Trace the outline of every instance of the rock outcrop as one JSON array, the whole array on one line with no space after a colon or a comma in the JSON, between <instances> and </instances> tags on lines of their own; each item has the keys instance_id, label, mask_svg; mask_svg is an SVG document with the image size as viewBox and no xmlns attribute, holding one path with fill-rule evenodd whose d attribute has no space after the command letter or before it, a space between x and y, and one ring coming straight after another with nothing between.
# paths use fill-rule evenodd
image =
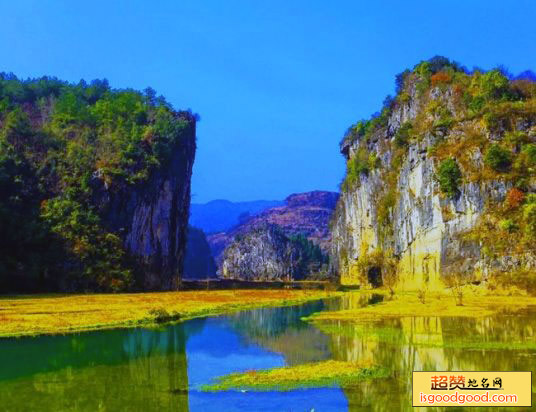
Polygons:
<instances>
[{"instance_id":1,"label":"rock outcrop","mask_svg":"<svg viewBox=\"0 0 536 412\"><path fill-rule=\"evenodd\" d=\"M225 249L222 262L222 277L229 279L252 280L272 281L277 280L297 280L303 278L306 273L306 261L304 251L297 242L288 238L278 226L265 224L250 229L246 234L236 236L234 241Z\"/></svg>"},{"instance_id":2,"label":"rock outcrop","mask_svg":"<svg viewBox=\"0 0 536 412\"><path fill-rule=\"evenodd\" d=\"M341 152L347 161L348 169L334 217L332 237L332 269L340 275L341 284L371 285L382 269L380 256L397 260L397 287L408 289L444 287L447 277L462 275L466 281L487 280L493 268L503 267L504 256L535 256L527 232L519 227L529 224L518 205L509 213L519 219L518 235L525 239L515 251L509 245L493 240L512 237L512 232L499 229L507 217L507 193L517 185L526 196L535 190L533 171L518 169L514 160L505 171L493 170L485 159L493 143L498 143L510 152L509 156L521 162L523 150L531 150L536 139L536 113L525 97L516 99L512 94L516 84L505 79L500 72L488 74L467 74L450 62L435 68L432 60L404 73L398 96L387 104L378 116L367 122L361 122L351 128L341 143ZM533 268L534 259L522 259L516 267ZM521 143L513 144L507 140L518 136Z\"/></svg>"}]
</instances>

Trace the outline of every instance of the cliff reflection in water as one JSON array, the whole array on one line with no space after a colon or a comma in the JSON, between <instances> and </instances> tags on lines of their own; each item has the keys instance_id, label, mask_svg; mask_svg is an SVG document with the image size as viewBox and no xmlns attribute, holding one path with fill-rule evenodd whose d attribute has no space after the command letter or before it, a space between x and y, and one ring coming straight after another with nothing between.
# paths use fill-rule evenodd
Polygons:
<instances>
[{"instance_id":1,"label":"cliff reflection in water","mask_svg":"<svg viewBox=\"0 0 536 412\"><path fill-rule=\"evenodd\" d=\"M148 330L138 329L106 331L64 336L49 336L0 341L0 405L9 411L109 410L171 410L186 411L188 407L188 380L185 347L186 336L192 332L184 323L160 330Z\"/></svg>"},{"instance_id":2,"label":"cliff reflection in water","mask_svg":"<svg viewBox=\"0 0 536 412\"><path fill-rule=\"evenodd\" d=\"M536 318L533 310L513 315L504 314L483 318L458 318L420 317L396 318L373 322L325 322L318 327L331 335L331 351L335 359L349 361L369 360L376 364L389 367L394 375L389 379L363 383L350 388L344 388L351 411L365 410L380 411L386 410L384 405L389 405L394 410L412 410L411 400L412 370L446 371L526 371L536 369ZM533 403L536 402L535 390L533 386Z\"/></svg>"},{"instance_id":3,"label":"cliff reflection in water","mask_svg":"<svg viewBox=\"0 0 536 412\"><path fill-rule=\"evenodd\" d=\"M323 310L330 304L319 301L298 306L261 309L241 312L228 317L230 325L249 343L253 343L271 351L283 354L288 365L293 365L310 362L324 360L331 358L330 343L330 338L324 333L300 319ZM336 304L336 300L332 300L331 305Z\"/></svg>"},{"instance_id":4,"label":"cliff reflection in water","mask_svg":"<svg viewBox=\"0 0 536 412\"><path fill-rule=\"evenodd\" d=\"M335 299L292 307L251 310L228 315L197 319L156 329L133 329L102 331L75 335L0 340L0 408L9 411L50 411L69 410L78 411L113 410L174 411L305 410L343 410L360 411L411 410L411 379L413 370L536 370L536 322L535 309L510 314L506 313L486 318L456 318L418 317L394 318L371 322L325 322L314 325L300 320L314 312L356 308L380 302L382 296L357 293ZM199 386L212 382L215 377L231 373L325 360L368 361L391 369L391 378L358 383L351 387L280 392L231 392L210 393L199 391Z\"/></svg>"}]
</instances>

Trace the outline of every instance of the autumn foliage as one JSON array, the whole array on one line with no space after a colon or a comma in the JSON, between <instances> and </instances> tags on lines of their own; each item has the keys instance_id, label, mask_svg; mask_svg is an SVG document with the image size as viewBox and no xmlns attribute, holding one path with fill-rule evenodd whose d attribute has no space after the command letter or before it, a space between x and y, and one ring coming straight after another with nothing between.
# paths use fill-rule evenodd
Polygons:
<instances>
[{"instance_id":1,"label":"autumn foliage","mask_svg":"<svg viewBox=\"0 0 536 412\"><path fill-rule=\"evenodd\" d=\"M452 79L451 75L445 72L438 72L434 74L433 74L430 79L431 81L432 87L439 86L437 85L450 83Z\"/></svg>"},{"instance_id":2,"label":"autumn foliage","mask_svg":"<svg viewBox=\"0 0 536 412\"><path fill-rule=\"evenodd\" d=\"M512 188L507 193L505 201L507 206L511 209L515 209L519 207L523 202L525 198L525 197L524 193L520 190L516 188Z\"/></svg>"}]
</instances>

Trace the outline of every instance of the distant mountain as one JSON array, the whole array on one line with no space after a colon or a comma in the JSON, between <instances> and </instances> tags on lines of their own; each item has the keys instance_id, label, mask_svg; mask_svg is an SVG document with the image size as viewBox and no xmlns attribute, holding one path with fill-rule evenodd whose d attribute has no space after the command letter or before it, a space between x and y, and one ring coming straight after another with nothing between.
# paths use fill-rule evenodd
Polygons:
<instances>
[{"instance_id":1,"label":"distant mountain","mask_svg":"<svg viewBox=\"0 0 536 412\"><path fill-rule=\"evenodd\" d=\"M284 204L267 209L253 216L243 218L240 223L228 230L208 235L208 241L217 265L221 267L224 251L237 237L242 238L256 228L271 225L278 226L287 237L303 236L321 249L325 254L329 250L330 242L329 222L339 196L336 192L314 191L305 193L294 194L287 197Z\"/></svg>"},{"instance_id":2,"label":"distant mountain","mask_svg":"<svg viewBox=\"0 0 536 412\"><path fill-rule=\"evenodd\" d=\"M190 211L190 225L201 229L207 234L211 233L227 231L249 217L270 208L276 207L284 204L284 201L276 201L262 200L242 202L233 202L226 200L214 200L204 204L200 204L192 203Z\"/></svg>"}]
</instances>

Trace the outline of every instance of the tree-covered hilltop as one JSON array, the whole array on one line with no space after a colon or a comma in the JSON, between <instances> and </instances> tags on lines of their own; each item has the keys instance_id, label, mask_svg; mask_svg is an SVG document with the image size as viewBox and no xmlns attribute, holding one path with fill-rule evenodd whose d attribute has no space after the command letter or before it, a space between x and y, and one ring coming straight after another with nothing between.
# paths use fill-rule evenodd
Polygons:
<instances>
[{"instance_id":1,"label":"tree-covered hilltop","mask_svg":"<svg viewBox=\"0 0 536 412\"><path fill-rule=\"evenodd\" d=\"M467 279L507 281L536 291L536 281L533 275L536 232L536 76L529 71L514 77L502 68L486 71L475 69L471 71L443 57L435 57L399 74L396 79L396 96L386 98L381 111L368 120L359 121L348 129L341 143L341 150L347 161L346 175L341 185L341 197L334 220L335 255L338 268L348 282L374 283L370 273L379 273L382 265L374 256L384 256L384 266L394 258L398 261L399 282L408 287L426 287L427 283L439 285L438 280L463 274Z\"/></svg>"},{"instance_id":2,"label":"tree-covered hilltop","mask_svg":"<svg viewBox=\"0 0 536 412\"><path fill-rule=\"evenodd\" d=\"M142 275L136 271L135 259L125 246L128 228L115 228L113 222L105 222L106 210L113 207L125 217L125 210L134 211L136 200L123 196L125 207L117 207L119 194L135 193L148 184L156 173L170 167L175 152L181 151L182 162L189 163L184 174L184 189L179 200L189 205L189 182L195 144L195 116L188 111L175 111L163 97L157 97L152 89L139 91L111 89L106 80L95 80L88 84L83 81L73 84L49 77L21 80L11 74L2 73L0 78L0 226L2 233L0 244L0 291L26 290L121 290L139 286ZM150 196L144 193L145 202L150 202Z\"/></svg>"}]
</instances>

